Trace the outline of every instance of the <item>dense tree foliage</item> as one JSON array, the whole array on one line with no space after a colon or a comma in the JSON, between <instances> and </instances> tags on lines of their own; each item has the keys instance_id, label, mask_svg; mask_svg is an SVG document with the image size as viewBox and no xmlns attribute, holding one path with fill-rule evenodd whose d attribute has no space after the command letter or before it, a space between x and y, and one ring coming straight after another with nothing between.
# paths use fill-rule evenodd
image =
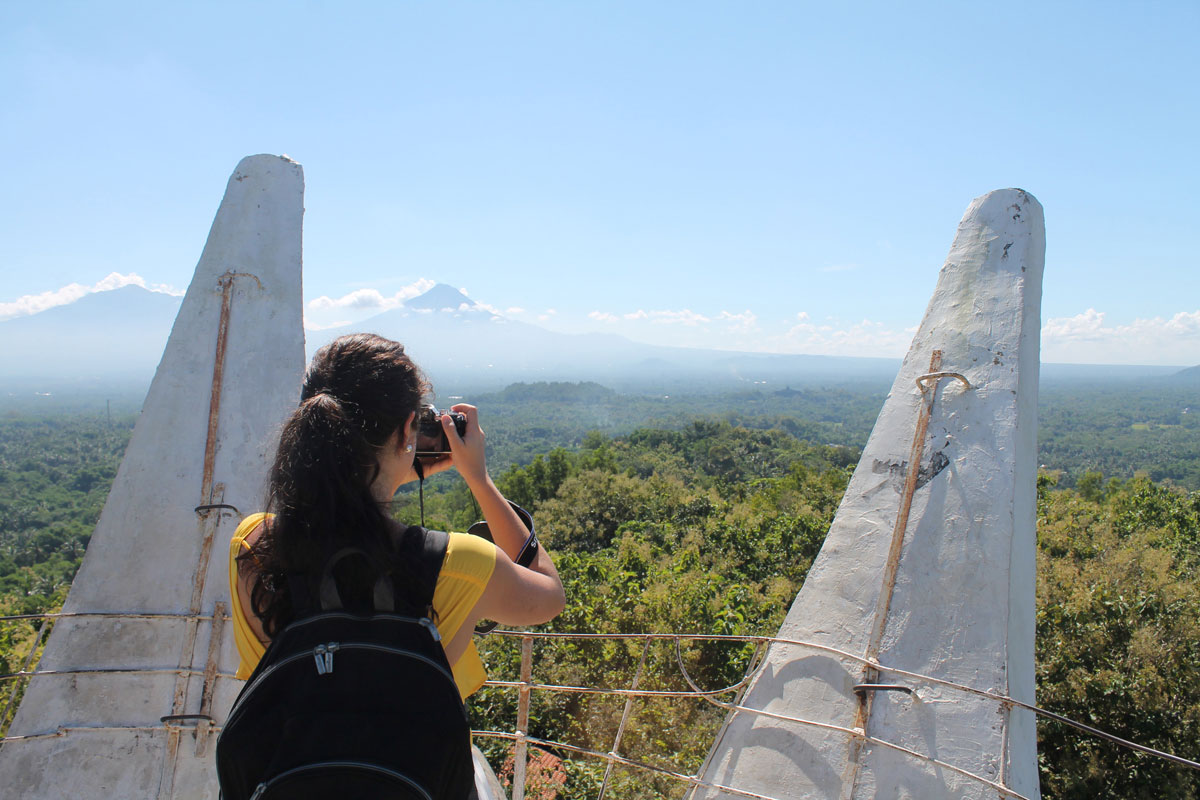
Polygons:
<instances>
[{"instance_id":1,"label":"dense tree foliage","mask_svg":"<svg viewBox=\"0 0 1200 800\"><path fill-rule=\"evenodd\" d=\"M1200 392L1197 387L1158 382L1145 384L1126 382L1116 384L1059 386L1041 391L1039 415L1039 460L1046 468L1060 472L1063 486L1073 486L1087 471L1098 472L1125 480L1140 472L1155 481L1168 482L1195 491L1200 489Z\"/></svg>"},{"instance_id":2,"label":"dense tree foliage","mask_svg":"<svg viewBox=\"0 0 1200 800\"><path fill-rule=\"evenodd\" d=\"M515 385L480 402L497 482L508 496L534 511L542 539L554 552L570 598L568 610L544 629L555 632L773 634L819 549L883 395L838 389L683 398L631 398L592 384ZM1161 749L1200 759L1200 500L1194 458L1200 433L1179 396L1100 391L1089 397L1042 396L1043 460L1059 470L1045 474L1039 484L1038 699L1054 711ZM63 414L0 419L0 616L51 610L62 602L129 438L133 416ZM1043 796L1048 798L1121 797L1200 797L1200 773L1125 751L1054 723L1039 723ZM664 641L561 639L537 643L535 680L563 686L628 687L644 657L643 689L685 690L673 644ZM633 702L620 752L650 763L687 772L697 769L723 717L721 710L694 700L663 698ZM603 752L610 750L625 706L621 698L575 693L534 692L531 734ZM752 652L745 644L696 641L678 653L690 675L705 689L729 685L741 678ZM462 482L451 475L434 478L424 488L427 524L462 530L479 516ZM554 785L563 799L593 797L605 767L594 759L571 758L554 771ZM512 730L517 693L497 687L479 692L470 705L476 728ZM19 670L37 623L0 623L0 673ZM480 644L494 679L518 679L518 642L493 635ZM679 784L618 770L611 797L678 796ZM416 487L408 487L397 514L410 523L421 519ZM481 740L498 766L505 761L505 741Z\"/></svg>"},{"instance_id":3,"label":"dense tree foliage","mask_svg":"<svg viewBox=\"0 0 1200 800\"><path fill-rule=\"evenodd\" d=\"M807 442L863 447L887 393L887 387L873 384L769 390L757 389L738 393L653 397L618 394L595 384L542 384L516 384L499 393L465 398L485 409L495 464L527 463L554 446L576 449L591 430L610 436L623 436L638 428L681 429L700 416L750 428L779 429ZM1200 399L1195 387L1159 380L1146 382L1056 383L1042 389L1039 402L1039 463L1059 474L1062 487L1072 487L1087 470L1126 480L1138 473L1194 491L1200 490Z\"/></svg>"},{"instance_id":4,"label":"dense tree foliage","mask_svg":"<svg viewBox=\"0 0 1200 800\"><path fill-rule=\"evenodd\" d=\"M0 421L0 616L35 614L57 610L62 604L94 528L133 427L133 416L123 415L113 419L91 415L15 417ZM35 620L0 623L0 675L21 669L41 622ZM6 729L8 720L0 719L0 734ZM0 695L8 702L8 683ZM14 701L19 701L23 687L19 685Z\"/></svg>"},{"instance_id":5,"label":"dense tree foliage","mask_svg":"<svg viewBox=\"0 0 1200 800\"><path fill-rule=\"evenodd\" d=\"M534 511L542 540L554 553L570 599L566 612L543 629L551 632L761 634L777 628L820 547L850 473L845 448L808 445L779 430L753 430L719 422L695 422L680 431L640 430L618 440L589 436L577 453L557 450L504 474L498 483L509 495ZM538 642L535 679L554 685L628 688L646 647L644 688L683 691L688 688L676 665L673 643L638 640L564 641ZM637 700L625 729L621 752L669 769L697 770L723 717L721 710L696 699ZM621 700L597 695L535 693L532 734L604 753L612 747L624 706ZM743 644L705 641L687 645L682 654L689 673L706 688L732 685L741 678L752 650ZM471 702L475 727L510 731L515 717L515 694L509 689L487 689ZM481 646L495 678L517 679L520 654L513 639L490 636ZM604 767L600 763L579 759L569 762L561 797L590 797ZM677 782L621 773L613 792L622 797L677 796ZM457 516L460 497L448 495L426 505L430 524ZM503 762L505 743L485 740L497 764Z\"/></svg>"},{"instance_id":6,"label":"dense tree foliage","mask_svg":"<svg viewBox=\"0 0 1200 800\"><path fill-rule=\"evenodd\" d=\"M1090 497L1081 492L1051 490L1053 477L1044 475L1039 485L1037 670L1039 703L1049 709L1136 742L1200 761L1200 536L1200 494L1171 490L1144 478L1108 482L1101 491L1090 481ZM1200 773L1120 748L1103 740L1082 736L1057 722L1038 724L1043 797L1080 799L1097 797L1193 799L1200 797Z\"/></svg>"},{"instance_id":7,"label":"dense tree foliage","mask_svg":"<svg viewBox=\"0 0 1200 800\"><path fill-rule=\"evenodd\" d=\"M132 430L133 417L126 415L110 421L105 417L76 416L8 419L0 422L0 594L14 599L23 614L45 611L51 598L70 584L102 508Z\"/></svg>"},{"instance_id":8,"label":"dense tree foliage","mask_svg":"<svg viewBox=\"0 0 1200 800\"><path fill-rule=\"evenodd\" d=\"M499 464L525 464L554 446L576 449L590 432L619 437L638 429L682 429L699 417L751 428L778 429L808 441L861 448L865 443L886 393L886 387L873 384L858 386L744 391L735 393L651 396L620 394L594 383L518 383L496 394L439 400L439 406L461 401L474 403L484 410L491 462Z\"/></svg>"},{"instance_id":9,"label":"dense tree foliage","mask_svg":"<svg viewBox=\"0 0 1200 800\"><path fill-rule=\"evenodd\" d=\"M842 448L809 446L782 433L699 421L682 430L639 430L613 441L593 434L578 452L555 450L503 475L501 487L535 511L545 541L555 550L571 599L570 608L546 630L628 633L667 632L773 634L818 550L850 471ZM1200 578L1200 495L1139 478L1124 481L1089 472L1076 490L1056 488L1057 475L1043 475L1039 484L1038 698L1049 709L1157 748L1200 760ZM1054 722L1039 722L1039 752L1044 798L1200 796L1200 774L1093 739ZM695 701L636 701L620 752L647 762L687 772L698 767L723 715ZM628 687L641 656L641 640L622 643L568 641L537 644L535 680L549 684ZM624 703L611 698L535 693L532 734L603 752L611 748ZM684 664L706 689L729 685L739 678L750 654L743 647L707 644L685 649ZM484 690L473 704L477 728L506 730L513 726L515 696L511 690ZM655 642L647 650L647 688L684 689L672 648ZM561 797L588 797L604 768L595 761L569 760ZM514 640L491 638L483 646L495 678L517 680L518 658ZM675 782L621 773L620 796L676 796ZM472 513L463 494L432 502L441 520Z\"/></svg>"}]
</instances>

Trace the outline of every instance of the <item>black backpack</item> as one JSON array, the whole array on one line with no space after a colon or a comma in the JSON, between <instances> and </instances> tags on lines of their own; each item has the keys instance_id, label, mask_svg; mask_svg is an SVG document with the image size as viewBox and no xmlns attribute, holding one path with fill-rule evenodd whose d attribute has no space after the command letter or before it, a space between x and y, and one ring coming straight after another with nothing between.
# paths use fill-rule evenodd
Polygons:
<instances>
[{"instance_id":1,"label":"black backpack","mask_svg":"<svg viewBox=\"0 0 1200 800\"><path fill-rule=\"evenodd\" d=\"M341 550L329 558L319 583L319 604L310 602L301 580L288 581L297 619L275 637L232 707L217 741L216 757L222 800L365 798L395 800L464 800L475 797L469 727L464 706L431 616L432 593L449 541L444 533L411 527L406 535L423 535L420 561L429 595L422 607L397 614L391 577L381 574L374 584L373 614L355 614L345 611L332 573L342 558L367 555L354 547Z\"/></svg>"}]
</instances>

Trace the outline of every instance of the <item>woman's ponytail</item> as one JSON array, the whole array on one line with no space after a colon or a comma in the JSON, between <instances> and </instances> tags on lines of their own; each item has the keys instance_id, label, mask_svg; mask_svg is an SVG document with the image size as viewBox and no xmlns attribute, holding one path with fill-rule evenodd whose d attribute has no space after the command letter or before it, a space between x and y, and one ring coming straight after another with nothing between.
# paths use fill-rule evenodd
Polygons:
<instances>
[{"instance_id":1,"label":"woman's ponytail","mask_svg":"<svg viewBox=\"0 0 1200 800\"><path fill-rule=\"evenodd\" d=\"M428 386L399 343L366 333L340 337L317 352L306 376L301 403L284 424L270 475L266 509L274 515L249 554L259 572L250 599L268 635L273 635L290 621L294 612L284 590L289 575L318 573L331 552L352 543L382 563L388 559L393 523L371 490L379 474L378 452L418 407Z\"/></svg>"}]
</instances>

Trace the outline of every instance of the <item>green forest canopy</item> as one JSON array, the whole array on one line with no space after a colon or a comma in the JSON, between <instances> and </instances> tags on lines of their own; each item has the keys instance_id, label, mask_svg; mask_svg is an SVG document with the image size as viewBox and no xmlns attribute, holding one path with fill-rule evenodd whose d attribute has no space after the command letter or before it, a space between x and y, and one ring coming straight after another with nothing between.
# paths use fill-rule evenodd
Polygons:
<instances>
[{"instance_id":1,"label":"green forest canopy","mask_svg":"<svg viewBox=\"0 0 1200 800\"><path fill-rule=\"evenodd\" d=\"M519 385L480 401L499 485L510 497L535 511L544 541L554 551L571 600L568 610L545 629L559 631L772 634L815 558L882 398L837 390L695 398L629 398L590 384ZM1132 417L1111 410L1110 399L1096 398L1096 425L1087 426L1089 401L1075 397L1072 414L1052 396L1043 402L1043 460L1047 443L1065 460L1039 480L1038 697L1042 705L1131 739L1195 759L1200 757L1200 608L1200 496L1151 477L1168 470L1187 486L1192 473L1170 459L1195 462L1197 427L1160 397ZM77 567L132 429L133 415L96 415L17 416L0 421L0 614L33 613L57 608ZM1052 723L1038 723L1044 797L1200 797L1198 774L1088 739ZM626 731L623 754L687 772L699 766L722 716L709 705L664 701L640 701ZM628 686L641 647L610 642L564 642L539 646L537 678L547 683ZM610 697L535 695L532 734L606 752L622 707ZM745 647L707 643L684 652L685 662L702 686L715 687L737 681L749 655ZM477 517L462 482L442 476L426 487L426 515L429 525L462 529ZM470 704L475 728L512 729L514 694L506 689L486 689ZM580 758L566 762L560 798L591 797L603 766ZM0 673L18 669L34 629L24 622L0 626ZM490 636L482 645L494 678L515 679L517 656L512 640ZM620 772L614 797L677 796L671 784ZM668 688L683 688L666 646L646 653L651 669ZM1144 448L1145 435L1169 437L1179 446ZM398 515L416 522L416 502L405 502ZM504 762L503 745L489 743L494 765ZM1123 470L1103 471L1106 460L1121 460Z\"/></svg>"}]
</instances>

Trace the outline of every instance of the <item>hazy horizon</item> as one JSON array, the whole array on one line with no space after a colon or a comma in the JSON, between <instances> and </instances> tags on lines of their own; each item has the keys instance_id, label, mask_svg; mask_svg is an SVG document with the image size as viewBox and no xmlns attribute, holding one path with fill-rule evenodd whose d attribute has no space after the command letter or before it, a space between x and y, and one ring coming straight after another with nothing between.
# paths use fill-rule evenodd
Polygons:
<instances>
[{"instance_id":1,"label":"hazy horizon","mask_svg":"<svg viewBox=\"0 0 1200 800\"><path fill-rule=\"evenodd\" d=\"M365 1L334 10L279 2L158 6L118 3L5 4L0 10L0 70L9 92L0 139L11 158L0 203L0 320L108 286L131 283L181 292L189 280L227 180L242 156L288 153L305 167L305 312L310 330L367 319L444 280L507 316L564 333L605 331L667 346L896 358L908 348L964 210L972 199L996 188L1022 187L1046 208L1047 252L1043 299L1043 355L1051 363L1200 363L1200 276L1191 234L1200 209L1192 137L1199 115L1200 62L1193 55L1200 10L1194 3L1096 7L1083 16L1073 7L1017 2L998 8L957 4L813 6L767 1L750 7L708 2L416 6Z\"/></svg>"}]
</instances>

